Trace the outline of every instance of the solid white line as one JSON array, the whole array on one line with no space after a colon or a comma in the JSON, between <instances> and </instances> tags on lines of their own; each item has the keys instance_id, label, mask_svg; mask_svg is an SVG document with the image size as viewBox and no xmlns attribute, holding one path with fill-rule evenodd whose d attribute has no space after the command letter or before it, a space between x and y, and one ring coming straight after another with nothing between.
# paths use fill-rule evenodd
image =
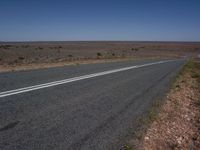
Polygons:
<instances>
[{"instance_id":1,"label":"solid white line","mask_svg":"<svg viewBox=\"0 0 200 150\"><path fill-rule=\"evenodd\" d=\"M45 88L54 86L59 85L76 81L82 80L99 76L101 76L113 73L124 71L132 69L139 68L147 66L151 66L152 65L164 63L172 61L176 61L174 60L168 60L166 61L162 61L151 63L146 64L142 65L138 65L134 66L126 67L118 69L111 70L97 73L89 74L90 75L85 75L78 77L71 78L57 81L42 84L26 87L17 89L1 92L0 93L0 98L5 97L12 95L14 95L27 92L36 90Z\"/></svg>"}]
</instances>

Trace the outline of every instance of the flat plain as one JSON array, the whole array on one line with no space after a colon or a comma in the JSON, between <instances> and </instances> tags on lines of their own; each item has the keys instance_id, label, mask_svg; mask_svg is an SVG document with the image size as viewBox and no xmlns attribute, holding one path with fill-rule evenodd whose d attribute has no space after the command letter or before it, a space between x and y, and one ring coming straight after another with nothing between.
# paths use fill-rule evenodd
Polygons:
<instances>
[{"instance_id":1,"label":"flat plain","mask_svg":"<svg viewBox=\"0 0 200 150\"><path fill-rule=\"evenodd\" d=\"M120 41L79 41L69 42L26 42L10 43L0 42L0 71L21 70L35 68L40 68L60 66L73 63L82 63L101 62L102 60L125 59L140 59L169 58L192 57L197 57L200 53L200 43L196 42L142 42Z\"/></svg>"}]
</instances>

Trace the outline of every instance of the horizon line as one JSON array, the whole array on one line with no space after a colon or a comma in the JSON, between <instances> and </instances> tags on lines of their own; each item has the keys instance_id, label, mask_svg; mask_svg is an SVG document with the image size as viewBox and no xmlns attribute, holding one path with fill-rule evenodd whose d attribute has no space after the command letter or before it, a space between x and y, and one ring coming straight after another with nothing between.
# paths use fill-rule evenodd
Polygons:
<instances>
[{"instance_id":1,"label":"horizon line","mask_svg":"<svg viewBox=\"0 0 200 150\"><path fill-rule=\"evenodd\" d=\"M182 43L200 43L200 41L183 41L179 40L181 41L177 40L26 40L16 41L12 40L14 41L0 41L0 43L38 43L53 42L156 42L161 43L159 42L164 42L169 43L167 42Z\"/></svg>"}]
</instances>

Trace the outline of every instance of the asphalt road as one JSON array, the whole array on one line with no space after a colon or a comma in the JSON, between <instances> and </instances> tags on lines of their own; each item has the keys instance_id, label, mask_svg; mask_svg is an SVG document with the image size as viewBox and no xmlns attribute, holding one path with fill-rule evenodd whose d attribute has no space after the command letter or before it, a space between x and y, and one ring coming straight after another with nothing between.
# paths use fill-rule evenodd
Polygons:
<instances>
[{"instance_id":1,"label":"asphalt road","mask_svg":"<svg viewBox=\"0 0 200 150\"><path fill-rule=\"evenodd\" d=\"M186 61L184 60L179 60L159 62L155 60L144 61L133 61L119 62L96 64L82 65L44 69L29 71L24 71L5 73L0 73L0 150L49 150L53 149L60 150L77 150L81 149L86 150L90 149L95 150L120 149L123 145L127 135L130 134L130 130L136 130L137 122L138 118L146 113L154 101L163 95L168 89L177 72ZM78 76L77 80L71 80ZM35 84L38 88L34 89ZM21 88L22 92L18 92Z\"/></svg>"}]
</instances>

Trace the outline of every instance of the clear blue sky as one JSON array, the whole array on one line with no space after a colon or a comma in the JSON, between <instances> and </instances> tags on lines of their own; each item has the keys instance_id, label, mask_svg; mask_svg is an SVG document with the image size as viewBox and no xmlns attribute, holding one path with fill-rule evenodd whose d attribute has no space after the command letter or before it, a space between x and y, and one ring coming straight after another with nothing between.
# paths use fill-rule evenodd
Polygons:
<instances>
[{"instance_id":1,"label":"clear blue sky","mask_svg":"<svg viewBox=\"0 0 200 150\"><path fill-rule=\"evenodd\" d=\"M30 41L75 40L125 40L172 41L200 41L200 0L0 0L0 41Z\"/></svg>"}]
</instances>

